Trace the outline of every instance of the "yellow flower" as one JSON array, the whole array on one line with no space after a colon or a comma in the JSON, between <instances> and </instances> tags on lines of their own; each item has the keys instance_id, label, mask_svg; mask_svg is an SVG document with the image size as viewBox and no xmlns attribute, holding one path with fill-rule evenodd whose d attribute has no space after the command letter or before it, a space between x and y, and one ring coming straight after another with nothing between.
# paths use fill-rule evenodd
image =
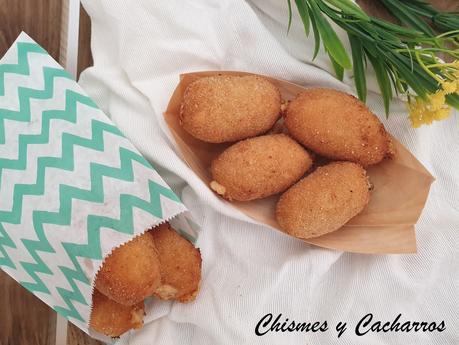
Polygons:
<instances>
[{"instance_id":1,"label":"yellow flower","mask_svg":"<svg viewBox=\"0 0 459 345\"><path fill-rule=\"evenodd\" d=\"M416 97L414 101L412 100L408 102L409 116L411 123L414 128L417 128L425 124L431 124L435 119L436 121L445 119L449 117L451 110L449 106L445 104L445 91L438 91L432 95L428 95L427 100L425 100L420 97Z\"/></svg>"},{"instance_id":2,"label":"yellow flower","mask_svg":"<svg viewBox=\"0 0 459 345\"><path fill-rule=\"evenodd\" d=\"M451 112L451 108L450 107L446 107L438 110L434 113L434 119L438 121L441 120L445 119L449 117Z\"/></svg>"},{"instance_id":3,"label":"yellow flower","mask_svg":"<svg viewBox=\"0 0 459 345\"><path fill-rule=\"evenodd\" d=\"M456 81L446 81L441 83L442 88L445 92L447 94L455 93L458 87L458 83L459 81L455 80Z\"/></svg>"},{"instance_id":4,"label":"yellow flower","mask_svg":"<svg viewBox=\"0 0 459 345\"><path fill-rule=\"evenodd\" d=\"M435 93L436 94L430 95L428 96L430 103L429 108L432 110L436 110L440 109L444 106L445 102L445 91L441 90L440 90Z\"/></svg>"},{"instance_id":5,"label":"yellow flower","mask_svg":"<svg viewBox=\"0 0 459 345\"><path fill-rule=\"evenodd\" d=\"M409 113L409 117L411 121L411 123L414 128L418 128L419 127L423 124L425 120L424 116L427 111L426 107L426 103L422 98L418 97L416 97L414 101L410 100L408 103Z\"/></svg>"}]
</instances>

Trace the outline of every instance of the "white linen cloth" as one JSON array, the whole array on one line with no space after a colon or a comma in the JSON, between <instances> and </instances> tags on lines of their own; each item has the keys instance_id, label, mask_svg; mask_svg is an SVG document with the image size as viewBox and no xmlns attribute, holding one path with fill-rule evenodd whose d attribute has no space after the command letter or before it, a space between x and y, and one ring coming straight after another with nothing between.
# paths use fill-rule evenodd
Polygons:
<instances>
[{"instance_id":1,"label":"white linen cloth","mask_svg":"<svg viewBox=\"0 0 459 345\"><path fill-rule=\"evenodd\" d=\"M348 75L343 84L335 79L327 57L322 51L312 63L313 38L306 39L295 7L292 29L287 37L287 1L259 0L249 2L238 0L164 1L82 0L92 20L92 49L95 64L81 75L80 83L96 102L159 170L171 186L177 191L202 227L198 243L203 255L203 278L201 291L195 303L184 304L155 301L147 323L142 330L128 334L119 340L120 344L146 345L151 344L350 344L459 344L459 126L456 114L447 120L417 129L411 129L403 102L393 102L390 119L385 120L381 97L376 93L370 93L368 105L378 114L388 130L413 152L436 178L425 209L417 226L418 253L411 255L364 255L345 253L314 247L280 233L255 224L223 203L194 174L178 156L162 114L175 87L180 73L203 70L241 70L270 75L308 86L332 87L353 93L352 80ZM357 337L353 328L364 315L371 312L376 320L391 321L401 312L403 321L445 321L446 330L440 333L373 333ZM267 312L301 322L327 321L330 329L324 333L270 333L258 338L254 332L256 324ZM339 321L348 322L348 330L338 339L334 326ZM375 92L374 82L369 87Z\"/></svg>"}]
</instances>

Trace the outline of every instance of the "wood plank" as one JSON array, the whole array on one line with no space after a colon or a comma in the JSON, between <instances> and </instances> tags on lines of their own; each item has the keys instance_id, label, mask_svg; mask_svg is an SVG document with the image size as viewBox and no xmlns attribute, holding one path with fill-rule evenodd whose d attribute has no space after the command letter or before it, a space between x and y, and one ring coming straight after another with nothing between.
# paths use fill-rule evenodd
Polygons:
<instances>
[{"instance_id":1,"label":"wood plank","mask_svg":"<svg viewBox=\"0 0 459 345\"><path fill-rule=\"evenodd\" d=\"M430 2L437 8L443 11L453 12L458 11L459 11L459 4L458 0L431 0Z\"/></svg>"},{"instance_id":2,"label":"wood plank","mask_svg":"<svg viewBox=\"0 0 459 345\"><path fill-rule=\"evenodd\" d=\"M357 2L368 14L382 18L388 20L392 20L392 18L380 0L357 0ZM443 11L448 11L450 12L459 11L459 0L431 0L427 2L429 2L435 7Z\"/></svg>"},{"instance_id":3,"label":"wood plank","mask_svg":"<svg viewBox=\"0 0 459 345\"><path fill-rule=\"evenodd\" d=\"M379 0L356 0L357 4L368 14L374 16L387 20L391 21L394 19L393 18Z\"/></svg>"},{"instance_id":4,"label":"wood plank","mask_svg":"<svg viewBox=\"0 0 459 345\"><path fill-rule=\"evenodd\" d=\"M56 313L18 284L4 272L0 270L0 345L14 345L18 344L55 345L55 325ZM25 31L48 51L55 59L59 59L60 18L61 4L60 0L0 0L0 57L4 54L17 37L21 31ZM47 20L39 20L45 18Z\"/></svg>"},{"instance_id":5,"label":"wood plank","mask_svg":"<svg viewBox=\"0 0 459 345\"><path fill-rule=\"evenodd\" d=\"M27 33L41 45L57 60L59 59L59 54L61 10L61 0L0 0L0 55L3 55L22 30Z\"/></svg>"},{"instance_id":6,"label":"wood plank","mask_svg":"<svg viewBox=\"0 0 459 345\"><path fill-rule=\"evenodd\" d=\"M90 44L91 34L91 25L89 16L82 6L80 8L80 19L79 42L78 70L78 75L86 68L93 65L93 61L92 57Z\"/></svg>"},{"instance_id":7,"label":"wood plank","mask_svg":"<svg viewBox=\"0 0 459 345\"><path fill-rule=\"evenodd\" d=\"M67 345L102 345L104 344L100 342L91 338L86 334L78 328L72 324L69 323L68 327L67 338Z\"/></svg>"},{"instance_id":8,"label":"wood plank","mask_svg":"<svg viewBox=\"0 0 459 345\"><path fill-rule=\"evenodd\" d=\"M56 315L54 311L21 286L4 272L0 270L0 345L17 345L21 344L34 345L55 345L55 333Z\"/></svg>"}]
</instances>

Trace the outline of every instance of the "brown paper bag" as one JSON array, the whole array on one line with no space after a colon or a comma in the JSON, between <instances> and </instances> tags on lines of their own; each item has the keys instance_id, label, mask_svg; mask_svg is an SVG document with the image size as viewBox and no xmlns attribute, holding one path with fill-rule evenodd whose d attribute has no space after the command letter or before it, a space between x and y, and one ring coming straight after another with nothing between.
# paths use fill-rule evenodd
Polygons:
<instances>
[{"instance_id":1,"label":"brown paper bag","mask_svg":"<svg viewBox=\"0 0 459 345\"><path fill-rule=\"evenodd\" d=\"M374 186L370 202L361 214L352 219L338 231L304 241L318 246L345 251L363 253L411 253L416 252L416 242L414 226L418 219L425 204L431 184L435 179L406 148L393 138L395 149L397 153L394 159L385 161L367 169L371 181ZM212 144L201 141L191 136L180 126L179 119L180 105L185 89L190 83L198 78L218 74L247 75L251 73L239 72L208 71L181 75L180 82L171 98L164 117L174 137L183 158L193 171L208 185L212 181L209 169L211 161L220 153L231 144ZM278 195L269 198L247 202L226 202L253 219L275 229L282 231L275 219L274 210ZM289 82L264 76L278 86L285 100L292 99L295 95L304 90L303 87Z\"/></svg>"}]
</instances>

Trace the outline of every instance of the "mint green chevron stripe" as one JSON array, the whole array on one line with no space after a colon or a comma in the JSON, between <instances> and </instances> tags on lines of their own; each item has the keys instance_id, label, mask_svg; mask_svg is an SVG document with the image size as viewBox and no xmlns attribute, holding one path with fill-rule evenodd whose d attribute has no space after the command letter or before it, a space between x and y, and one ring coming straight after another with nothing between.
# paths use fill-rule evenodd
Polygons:
<instances>
[{"instance_id":1,"label":"mint green chevron stripe","mask_svg":"<svg viewBox=\"0 0 459 345\"><path fill-rule=\"evenodd\" d=\"M73 280L77 280L81 281L86 278L76 258L83 257L101 260L102 258L100 239L100 232L101 228L110 228L120 232L132 234L134 230L133 225L133 207L142 209L153 215L160 217L162 213L160 205L158 211L159 195L165 196L175 201L179 202L178 198L171 190L159 185L149 180L150 201L146 202L141 199L131 195L122 195L120 199L120 206L121 214L119 220L106 217L91 215L88 216L88 244L84 245L69 243L63 243L64 248L75 266L75 270L71 270L67 268L60 268L69 281ZM77 288L75 290L76 284L71 282L72 287L74 287L73 296L71 291L63 290L68 293L66 303L69 307L68 311L60 307L54 307L55 309L59 308L59 312L66 317L74 317L75 309L69 299L78 300L83 297Z\"/></svg>"},{"instance_id":2,"label":"mint green chevron stripe","mask_svg":"<svg viewBox=\"0 0 459 345\"><path fill-rule=\"evenodd\" d=\"M5 88L4 81L5 74L7 73L23 75L29 75L30 71L29 65L28 54L31 53L48 54L42 47L35 43L27 42L17 42L18 60L18 64L0 64L0 96L3 96Z\"/></svg>"},{"instance_id":3,"label":"mint green chevron stripe","mask_svg":"<svg viewBox=\"0 0 459 345\"><path fill-rule=\"evenodd\" d=\"M26 289L32 292L38 292L50 294L49 290L37 274L40 273L52 275L52 272L37 253L38 251L50 253L55 253L54 249L50 245L44 233L36 231L38 239L38 241L25 239L21 240L28 251L32 257L35 261L34 263L24 262L19 262L24 269L34 281L34 283L26 282L20 282Z\"/></svg>"},{"instance_id":4,"label":"mint green chevron stripe","mask_svg":"<svg viewBox=\"0 0 459 345\"><path fill-rule=\"evenodd\" d=\"M8 73L23 75L29 75L30 71L28 58L28 54L31 53L47 54L45 50L35 43L20 42L17 44L18 56L18 64L0 64L0 96L4 96L4 90L5 74ZM0 266L9 266L7 267L16 268L14 264L7 254L6 250L3 246L7 246L13 248L17 248L4 229L2 224L0 222L0 253L4 256L0 258ZM4 117L12 114L4 109L0 109L0 144L4 144ZM27 95L23 99L23 103L27 100ZM24 103L20 104L20 109L24 107ZM30 105L28 108L28 113L30 113ZM2 166L0 161L0 170ZM18 90L18 94L22 91ZM53 75L52 79L54 79Z\"/></svg>"},{"instance_id":5,"label":"mint green chevron stripe","mask_svg":"<svg viewBox=\"0 0 459 345\"><path fill-rule=\"evenodd\" d=\"M10 258L5 249L4 246L7 246L11 248L16 248L16 246L9 236L8 235L4 228L2 224L0 222L0 255L1 253L0 260L0 267L3 266L12 268L16 268L13 262Z\"/></svg>"},{"instance_id":6,"label":"mint green chevron stripe","mask_svg":"<svg viewBox=\"0 0 459 345\"><path fill-rule=\"evenodd\" d=\"M91 140L64 133L62 140L62 152L66 153L63 158L49 157L40 157L38 161L37 180L36 185L15 185L14 211L9 214L0 213L0 220L5 220L9 222L19 222L22 206L22 196L26 194L41 195L44 191L45 167L52 167L67 170L74 170L74 146L78 145L100 151L104 150L103 131L108 131L118 135L122 135L117 128L109 124L93 120L92 131L93 135ZM32 291L46 292L47 290L36 272L50 274L48 269L36 255L36 251L52 252L52 249L44 234L44 230L42 224L47 223L63 225L69 225L71 216L71 198L65 196L78 189L63 185L60 188L60 213L67 209L67 213L60 219L46 212L40 212L34 213L34 225L39 241L25 241L24 245L30 252L36 263L20 263L35 281L35 283L24 282L25 287ZM93 163L91 167L91 181L92 188L91 192L78 190L81 194L78 198L96 202L103 202L102 177L104 175L129 181L133 181L133 174L130 159L135 160L147 167L152 167L142 156L125 149L120 149L121 164L120 173L116 173L118 169L105 167ZM154 203L153 211L161 217L161 208L159 202L159 194L163 194L174 200L178 201L177 197L167 188L158 185L154 188L151 188L152 196L156 195L158 202ZM74 272L63 270L70 284L74 284L72 279L79 278L83 283L87 280L80 268ZM69 305L69 311L58 310L67 317L79 317ZM74 300L80 301L82 297L80 292L76 289L73 293ZM69 296L62 290L62 296L65 301ZM100 253L100 239L95 242ZM98 195L98 199L91 196ZM126 217L132 218L132 210L131 215ZM132 230L132 226L126 229ZM78 264L75 258L74 263ZM129 207L125 205L121 208ZM129 169L127 168L129 162Z\"/></svg>"},{"instance_id":7,"label":"mint green chevron stripe","mask_svg":"<svg viewBox=\"0 0 459 345\"><path fill-rule=\"evenodd\" d=\"M159 185L149 180L150 203L131 195L122 195L120 199L120 208L121 212L119 220L92 215L88 215L88 245L77 245L70 243L62 243L75 267L75 271L65 267L61 267L61 271L66 277L74 291L61 289L60 293L69 308L55 307L65 317L79 318L70 300L75 300L83 303L84 299L73 280L78 280L84 283L89 283L76 258L77 256L101 260L102 256L100 244L100 228L105 227L126 233L133 233L133 206L142 209L158 217L162 217L162 211L160 203L160 194L175 201L179 202L178 197L169 189ZM124 148L120 148L120 158L121 164L120 168L109 167L95 163L91 163L91 190L86 190L66 185L59 185L60 205L59 211L54 213L39 211L34 212L37 221L34 225L37 232L43 232L43 224L49 224L70 225L72 209L72 200L77 199L100 203L104 202L103 181L104 176L132 182L134 177L132 162L136 161L148 167L152 166L140 155Z\"/></svg>"},{"instance_id":8,"label":"mint green chevron stripe","mask_svg":"<svg viewBox=\"0 0 459 345\"><path fill-rule=\"evenodd\" d=\"M149 180L149 188L150 200L146 201L132 195L124 194L120 195L120 218L118 219L95 215L88 215L88 245L81 245L69 244L72 249L73 255L96 259L102 259L102 254L100 250L100 240L99 233L101 228L109 228L123 233L132 234L134 230L133 212L134 208L140 209L158 218L162 218L162 210L160 202L161 195L175 202L180 202L179 198L169 189L158 184L153 181Z\"/></svg>"},{"instance_id":9,"label":"mint green chevron stripe","mask_svg":"<svg viewBox=\"0 0 459 345\"><path fill-rule=\"evenodd\" d=\"M120 168L114 168L95 163L90 164L91 190L84 190L66 185L59 185L59 195L60 207L59 212L34 211L33 221L38 240L23 239L22 242L35 262L20 262L23 268L35 282L23 282L22 284L32 292L50 293L38 274L53 274L41 259L39 252L53 253L54 250L45 235L44 224L70 226L72 210L72 200L77 199L100 203L104 202L103 177L106 176L127 181L134 181L133 162L135 161L151 169L150 165L141 155L120 147ZM80 245L69 243L62 244L73 264L73 268L59 267L70 284L70 291L57 286L57 290L67 306L54 306L54 309L68 318L84 321L73 303L88 304L77 285L77 281L90 284L78 262L77 257L84 257L102 260L100 245L100 232L103 227L126 233L133 233L133 208L139 208L159 218L163 217L160 200L161 195L179 203L177 196L169 189L149 180L150 201L146 201L128 194L122 195L120 199L120 220L90 214L87 220L88 244ZM37 161L37 178L35 184L19 184L14 187L12 211L0 211L0 251L6 259L0 257L0 263L11 261L7 256L4 247L14 245L2 227L2 222L19 224L21 218L23 199L25 195L43 195L45 188L45 176L47 168L53 168L74 171L74 147L79 146L98 151L104 151L103 132L109 132L116 135L123 136L115 126L95 120L91 122L92 138L88 139L64 133L62 137L62 147L63 157L40 157ZM45 144L49 142L50 121L54 119L62 119L76 124L76 110L78 102L97 108L89 98L71 90L66 90L66 110L50 110L42 112L42 126L40 134L19 136L18 159L0 160L0 174L5 169L24 170L27 166L27 149L29 144ZM59 69L43 68L45 89L41 90L22 88L18 89L19 103L19 111L13 112L0 108L0 144L5 142L4 127L5 119L30 122L30 100L34 98L46 99L53 96L55 77L70 77ZM0 94L4 94L4 73L30 74L26 50L46 53L40 47L26 44L18 48L18 65L0 65Z\"/></svg>"},{"instance_id":10,"label":"mint green chevron stripe","mask_svg":"<svg viewBox=\"0 0 459 345\"><path fill-rule=\"evenodd\" d=\"M32 99L39 99L44 100L51 99L54 95L54 91L55 79L60 78L71 79L71 76L63 69L43 67L44 89L42 90L23 87L19 87L18 90L19 110L17 111L0 108L0 144L5 144L5 119L21 122L29 122L31 118L30 103ZM89 105L95 107L94 103L86 101ZM88 97L85 98L90 100Z\"/></svg>"},{"instance_id":11,"label":"mint green chevron stripe","mask_svg":"<svg viewBox=\"0 0 459 345\"><path fill-rule=\"evenodd\" d=\"M44 67L43 70L45 82L45 90L38 90L22 87L18 87L18 95L20 104L19 111L13 111L6 109L0 109L0 144L4 144L5 142L4 120L7 119L26 122L30 120L30 98L47 99L53 95L53 79L57 77L67 78L73 80L70 74L61 68ZM30 43L20 42L18 45L18 64L0 64L0 96L4 95L5 74L8 73L12 74L27 75L30 73L29 62L27 58L28 53L35 52L33 53L47 54L45 50L35 43Z\"/></svg>"},{"instance_id":12,"label":"mint green chevron stripe","mask_svg":"<svg viewBox=\"0 0 459 345\"><path fill-rule=\"evenodd\" d=\"M121 165L119 169L96 164L92 164L91 169L92 183L90 192L65 185L60 186L61 205L60 214L54 214L48 213L48 218L47 223L63 222L70 223L72 199L77 199L88 200L99 203L104 201L103 186L102 178L105 176L133 182L134 176L131 162L135 160L144 165L149 166L142 156L120 147L120 155ZM83 304L88 304L84 297L79 290L75 282L75 280L90 284L77 260L77 256L101 260L102 256L100 242L100 228L105 225L97 220L98 216L88 215L88 245L77 245L70 243L62 243L75 268L74 270L67 267L59 267L72 287L72 291L60 288L58 290L67 305L68 309L58 306L54 306L55 310L65 317L81 320L81 317L71 301L73 300ZM121 201L121 219L128 217L132 220L132 211L131 207L128 203ZM117 230L121 232L133 233L133 225L130 227L122 227L122 224ZM104 218L110 222L114 220L108 218ZM126 213L131 213L127 217Z\"/></svg>"},{"instance_id":13,"label":"mint green chevron stripe","mask_svg":"<svg viewBox=\"0 0 459 345\"><path fill-rule=\"evenodd\" d=\"M110 124L93 120L92 123L92 139L80 138L64 132L62 139L62 147L63 157L59 158L55 157L39 157L37 163L37 178L35 184L18 184L14 186L13 207L10 212L4 211L0 211L0 222L6 222L14 224L19 224L21 219L23 199L24 195L42 195L45 190L45 178L46 168L50 167L57 168L64 170L73 171L74 167L74 145L77 145L99 151L104 151L103 131L108 132L122 137L122 135L117 128ZM32 263L21 262L21 264L28 274L34 279L35 283L25 282L23 284L28 290L50 293L42 281L36 274L37 272L41 273L52 274L36 253L37 251L50 252L54 252L46 237L42 228L36 225L37 220L34 217L34 227L39 241L23 240L24 244L36 262Z\"/></svg>"},{"instance_id":14,"label":"mint green chevron stripe","mask_svg":"<svg viewBox=\"0 0 459 345\"><path fill-rule=\"evenodd\" d=\"M25 170L27 165L27 151L28 145L35 144L45 144L49 142L50 128L50 123L52 119L59 119L67 121L71 123L76 123L77 117L77 104L80 103L92 107L97 108L93 101L88 97L67 89L66 94L66 105L64 110L48 110L42 112L42 122L41 133L32 135L28 134L21 134L18 139L19 143L18 152L18 159L8 159L0 158L0 187L1 185L2 173L4 169Z\"/></svg>"},{"instance_id":15,"label":"mint green chevron stripe","mask_svg":"<svg viewBox=\"0 0 459 345\"><path fill-rule=\"evenodd\" d=\"M17 170L23 170L26 168L27 152L26 148L28 144L32 144L45 143L49 141L49 137L50 123L51 119L61 119L72 123L76 123L76 113L77 103L85 104L90 106L94 105L89 98L73 91L67 90L66 95L67 101L65 110L51 110L43 112L42 130L40 134L32 135L21 135L19 139L19 156ZM6 222L14 224L19 224L22 211L22 199L24 195L42 195L44 192L44 182L45 170L46 166L57 167L52 163L61 159L54 157L38 157L36 184L31 185L27 184L19 184L15 185L13 195L13 208L11 212L0 210L0 222ZM99 139L102 131L107 131L120 136L123 136L118 129L112 125L94 120L92 131L92 136L96 135L98 139L95 146L99 151L103 149L103 140ZM63 168L70 166L73 172L73 148L72 151L72 157L68 156ZM71 143L65 144L63 140L62 145L62 152L69 147L71 147ZM0 169L5 166L7 160L0 159Z\"/></svg>"},{"instance_id":16,"label":"mint green chevron stripe","mask_svg":"<svg viewBox=\"0 0 459 345\"><path fill-rule=\"evenodd\" d=\"M53 309L57 312L63 316L68 319L72 318L80 321L85 322L71 301L77 301L82 304L89 305L75 283L74 280L80 279L77 273L75 273L71 270L65 267L60 267L62 271L71 284L73 290L71 291L58 287L57 290L65 302L68 309L60 306L54 306ZM85 282L89 285L89 281Z\"/></svg>"}]
</instances>

